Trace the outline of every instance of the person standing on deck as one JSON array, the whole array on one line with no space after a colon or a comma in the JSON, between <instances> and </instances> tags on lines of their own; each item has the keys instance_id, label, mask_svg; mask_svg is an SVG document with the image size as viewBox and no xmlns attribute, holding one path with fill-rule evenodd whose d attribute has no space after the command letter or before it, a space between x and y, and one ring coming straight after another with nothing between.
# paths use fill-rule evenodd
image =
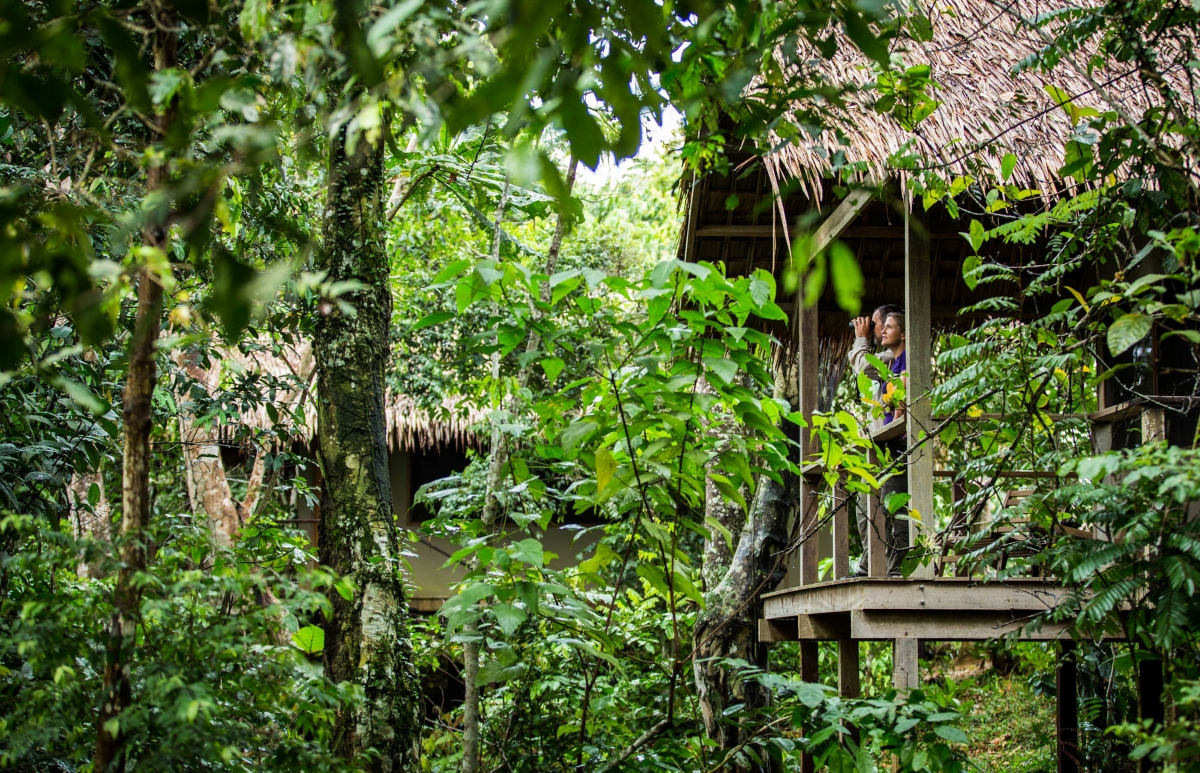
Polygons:
<instances>
[{"instance_id":1,"label":"person standing on deck","mask_svg":"<svg viewBox=\"0 0 1200 773\"><path fill-rule=\"evenodd\" d=\"M872 349L876 350L875 356L889 367L894 357L889 349L883 348L882 331L888 315L900 312L901 308L893 304L884 304L875 309L872 315L855 318L851 323L855 334L855 339L847 355L849 367L855 376L865 372L879 385L883 383L883 376L870 365L867 356ZM855 495L854 507L858 531L863 547L863 551L852 577L867 577L867 546L869 542L871 523L867 507L867 498L865 494Z\"/></svg>"},{"instance_id":2,"label":"person standing on deck","mask_svg":"<svg viewBox=\"0 0 1200 773\"><path fill-rule=\"evenodd\" d=\"M886 513L885 540L887 544L887 577L900 577L903 560L909 549L909 524L906 507L897 507L895 513ZM904 313L897 311L888 314L881 329L881 342L888 349L892 356L889 368L893 377L899 376L906 393L907 389L907 366ZM882 484L880 495L881 506L885 506L891 494L908 493L908 480L904 456L907 450L907 437L904 434L883 444L883 448L896 463L891 477ZM892 397L892 383L881 384L880 403L885 406L884 425L904 420L904 403Z\"/></svg>"}]
</instances>

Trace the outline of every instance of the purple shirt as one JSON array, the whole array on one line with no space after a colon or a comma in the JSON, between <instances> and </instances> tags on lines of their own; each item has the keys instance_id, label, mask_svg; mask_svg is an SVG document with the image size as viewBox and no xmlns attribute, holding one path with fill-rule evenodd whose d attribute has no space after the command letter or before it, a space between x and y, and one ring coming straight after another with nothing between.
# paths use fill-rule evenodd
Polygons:
<instances>
[{"instance_id":1,"label":"purple shirt","mask_svg":"<svg viewBox=\"0 0 1200 773\"><path fill-rule=\"evenodd\" d=\"M895 375L899 375L906 371L907 367L906 349L900 355L893 359L889 366L891 373ZM888 410L884 415L884 425L890 424L894 418L894 410Z\"/></svg>"}]
</instances>

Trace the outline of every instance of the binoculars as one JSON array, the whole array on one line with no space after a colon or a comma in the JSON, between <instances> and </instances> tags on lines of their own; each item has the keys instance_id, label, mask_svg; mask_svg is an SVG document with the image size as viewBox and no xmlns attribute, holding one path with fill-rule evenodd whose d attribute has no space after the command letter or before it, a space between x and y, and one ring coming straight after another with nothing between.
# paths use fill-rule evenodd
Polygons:
<instances>
[{"instance_id":1,"label":"binoculars","mask_svg":"<svg viewBox=\"0 0 1200 773\"><path fill-rule=\"evenodd\" d=\"M873 335L875 331L875 321L873 317L868 317L868 334ZM853 332L855 329L855 325L852 319L849 323L849 327Z\"/></svg>"}]
</instances>

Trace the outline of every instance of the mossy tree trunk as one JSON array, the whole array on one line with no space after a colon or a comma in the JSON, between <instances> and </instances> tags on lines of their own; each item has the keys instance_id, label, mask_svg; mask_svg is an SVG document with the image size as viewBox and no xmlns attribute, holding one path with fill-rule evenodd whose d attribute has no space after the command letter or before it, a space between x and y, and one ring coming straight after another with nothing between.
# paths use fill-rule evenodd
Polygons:
<instances>
[{"instance_id":1,"label":"mossy tree trunk","mask_svg":"<svg viewBox=\"0 0 1200 773\"><path fill-rule=\"evenodd\" d=\"M389 331L392 303L389 282L389 264L384 244L383 137L361 135L351 144L344 127L332 138L321 267L332 282L358 281L363 287L342 297L355 309L346 314L335 304L324 305L316 327L315 355L318 378L318 453L323 475L320 522L319 561L352 582L350 599L332 593L333 615L325 626L325 665L328 678L360 684L366 694L363 705L338 717L337 751L350 757L374 748L368 769L385 773L416 770L419 735L419 687L408 630L408 611L402 576L398 526L392 512L385 410L385 367L389 358Z\"/></svg>"},{"instance_id":2,"label":"mossy tree trunk","mask_svg":"<svg viewBox=\"0 0 1200 773\"><path fill-rule=\"evenodd\" d=\"M760 616L760 594L774 590L785 574L784 552L788 541L788 527L795 515L799 492L799 478L786 474L782 485L762 475L748 515L741 519L740 533L734 530L734 546L731 555L723 551L724 545L706 545L705 559L727 562L718 582L706 588L705 603L694 630L695 655L693 672L707 735L718 743L718 750L731 750L745 742L749 733L724 717L724 710L740 702L749 710L767 706L770 694L757 683L744 681L737 672L718 664L715 659L734 658L765 666L765 651L757 638L757 621ZM795 363L785 358L776 371L776 395L796 405ZM723 522L731 515L727 504L708 502L709 513ZM712 566L702 567L706 583L717 574ZM706 493L710 499L721 495L711 485ZM789 434L794 432L794 425L788 425Z\"/></svg>"}]
</instances>

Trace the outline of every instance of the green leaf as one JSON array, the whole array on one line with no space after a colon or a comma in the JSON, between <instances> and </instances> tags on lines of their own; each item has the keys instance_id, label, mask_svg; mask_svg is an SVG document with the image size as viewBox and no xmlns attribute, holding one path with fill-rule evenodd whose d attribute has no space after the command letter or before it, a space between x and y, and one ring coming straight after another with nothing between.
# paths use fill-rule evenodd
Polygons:
<instances>
[{"instance_id":1,"label":"green leaf","mask_svg":"<svg viewBox=\"0 0 1200 773\"><path fill-rule=\"evenodd\" d=\"M565 362L559 358L547 358L540 361L542 368L551 382L555 382L565 366Z\"/></svg>"},{"instance_id":2,"label":"green leaf","mask_svg":"<svg viewBox=\"0 0 1200 773\"><path fill-rule=\"evenodd\" d=\"M582 94L574 92L564 94L561 106L562 123L567 135L567 140L573 155L590 168L595 169L598 165L600 154L604 147L604 137L599 125L588 109Z\"/></svg>"},{"instance_id":3,"label":"green leaf","mask_svg":"<svg viewBox=\"0 0 1200 773\"><path fill-rule=\"evenodd\" d=\"M184 75L182 71L176 68L168 68L155 73L151 78L150 87L150 95L154 104L158 106L166 105L175 95L184 81Z\"/></svg>"},{"instance_id":4,"label":"green leaf","mask_svg":"<svg viewBox=\"0 0 1200 773\"><path fill-rule=\"evenodd\" d=\"M503 683L521 677L527 671L524 663L516 663L512 665L505 665L497 660L480 667L476 680L476 686L483 686L493 682Z\"/></svg>"},{"instance_id":5,"label":"green leaf","mask_svg":"<svg viewBox=\"0 0 1200 773\"><path fill-rule=\"evenodd\" d=\"M303 652L309 655L315 655L321 653L324 648L324 632L322 628L310 625L302 628L292 635L292 644Z\"/></svg>"},{"instance_id":6,"label":"green leaf","mask_svg":"<svg viewBox=\"0 0 1200 773\"><path fill-rule=\"evenodd\" d=\"M1150 333L1153 322L1152 318L1144 314L1135 312L1124 315L1110 326L1107 333L1107 340L1111 353L1115 356L1120 355L1144 338Z\"/></svg>"},{"instance_id":7,"label":"green leaf","mask_svg":"<svg viewBox=\"0 0 1200 773\"><path fill-rule=\"evenodd\" d=\"M979 279L976 272L982 264L982 259L978 254L974 254L967 257L963 264L962 272L964 281L970 290L974 291L978 285Z\"/></svg>"},{"instance_id":8,"label":"green leaf","mask_svg":"<svg viewBox=\"0 0 1200 773\"><path fill-rule=\"evenodd\" d=\"M410 332L415 332L430 327L438 325L456 316L455 312L446 311L441 312L437 312L427 315L420 320L412 327Z\"/></svg>"},{"instance_id":9,"label":"green leaf","mask_svg":"<svg viewBox=\"0 0 1200 773\"><path fill-rule=\"evenodd\" d=\"M890 61L890 55L886 40L875 36L871 30L867 19L861 14L855 11L846 9L842 18L843 24L848 36L861 51L885 69L889 67Z\"/></svg>"},{"instance_id":10,"label":"green leaf","mask_svg":"<svg viewBox=\"0 0 1200 773\"><path fill-rule=\"evenodd\" d=\"M528 618L528 614L522 609L511 604L503 603L492 605L491 610L495 616L498 623L507 636L511 636Z\"/></svg>"},{"instance_id":11,"label":"green leaf","mask_svg":"<svg viewBox=\"0 0 1200 773\"><path fill-rule=\"evenodd\" d=\"M596 465L597 489L597 495L606 488L617 468L617 462L607 447L602 447L597 450L595 455Z\"/></svg>"},{"instance_id":12,"label":"green leaf","mask_svg":"<svg viewBox=\"0 0 1200 773\"><path fill-rule=\"evenodd\" d=\"M1065 143L1064 148L1064 162L1059 174L1064 177L1074 177L1078 182L1090 178L1094 160L1092 147L1077 141L1072 140Z\"/></svg>"},{"instance_id":13,"label":"green leaf","mask_svg":"<svg viewBox=\"0 0 1200 773\"><path fill-rule=\"evenodd\" d=\"M96 416L105 415L111 408L109 404L95 395L92 391L79 382L63 377L59 377L53 380L54 385L60 388L76 402Z\"/></svg>"},{"instance_id":14,"label":"green leaf","mask_svg":"<svg viewBox=\"0 0 1200 773\"><path fill-rule=\"evenodd\" d=\"M1003 181L1007 182L1011 177L1017 163L1017 159L1015 155L1011 153L1006 153L1003 157L1001 163L1001 173Z\"/></svg>"},{"instance_id":15,"label":"green leaf","mask_svg":"<svg viewBox=\"0 0 1200 773\"><path fill-rule=\"evenodd\" d=\"M774 277L768 272L763 269L756 269L750 280L749 288L751 297L757 307L761 307L772 301L776 288Z\"/></svg>"},{"instance_id":16,"label":"green leaf","mask_svg":"<svg viewBox=\"0 0 1200 773\"><path fill-rule=\"evenodd\" d=\"M726 384L731 386L735 384L738 371L738 364L732 360L721 358L703 358L703 363L708 370L716 375Z\"/></svg>"},{"instance_id":17,"label":"green leaf","mask_svg":"<svg viewBox=\"0 0 1200 773\"><path fill-rule=\"evenodd\" d=\"M969 232L966 236L974 252L978 253L986 239L985 234L985 230L981 222L977 220L972 220L969 228Z\"/></svg>"},{"instance_id":18,"label":"green leaf","mask_svg":"<svg viewBox=\"0 0 1200 773\"><path fill-rule=\"evenodd\" d=\"M239 28L243 37L247 42L255 43L265 35L269 24L269 0L245 0L238 21Z\"/></svg>"},{"instance_id":19,"label":"green leaf","mask_svg":"<svg viewBox=\"0 0 1200 773\"><path fill-rule=\"evenodd\" d=\"M831 270L836 298L840 307L854 317L859 314L864 287L864 279L854 253L842 242L836 240L831 248L830 259Z\"/></svg>"},{"instance_id":20,"label":"green leaf","mask_svg":"<svg viewBox=\"0 0 1200 773\"><path fill-rule=\"evenodd\" d=\"M538 567L542 567L544 562L544 553L542 545L538 540L531 538L526 538L516 543L509 547L508 551L514 560L520 561L526 564Z\"/></svg>"},{"instance_id":21,"label":"green leaf","mask_svg":"<svg viewBox=\"0 0 1200 773\"><path fill-rule=\"evenodd\" d=\"M470 261L466 259L462 259L453 262L442 269L433 279L433 284L439 284L450 280L458 276L470 266Z\"/></svg>"},{"instance_id":22,"label":"green leaf","mask_svg":"<svg viewBox=\"0 0 1200 773\"><path fill-rule=\"evenodd\" d=\"M571 451L589 438L599 429L599 425L594 421L586 420L581 420L572 423L559 434L558 439L564 450Z\"/></svg>"},{"instance_id":23,"label":"green leaf","mask_svg":"<svg viewBox=\"0 0 1200 773\"><path fill-rule=\"evenodd\" d=\"M950 742L955 743L967 744L970 741L964 731L957 727L950 725L938 725L934 728L934 732L940 737Z\"/></svg>"}]
</instances>

